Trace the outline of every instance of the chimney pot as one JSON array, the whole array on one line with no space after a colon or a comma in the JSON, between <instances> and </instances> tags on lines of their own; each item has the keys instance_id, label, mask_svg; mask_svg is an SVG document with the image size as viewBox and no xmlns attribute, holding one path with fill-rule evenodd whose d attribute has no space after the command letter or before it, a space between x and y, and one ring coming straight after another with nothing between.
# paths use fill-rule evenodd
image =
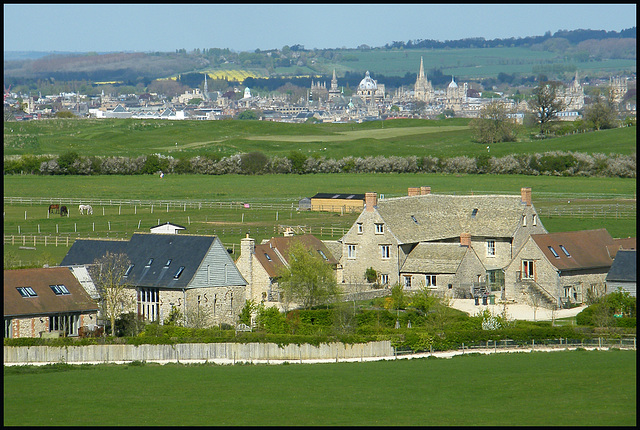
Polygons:
<instances>
[{"instance_id":1,"label":"chimney pot","mask_svg":"<svg viewBox=\"0 0 640 430\"><path fill-rule=\"evenodd\" d=\"M429 186L421 186L420 190L420 194L423 195L427 195L431 193L431 187Z\"/></svg>"},{"instance_id":2,"label":"chimney pot","mask_svg":"<svg viewBox=\"0 0 640 430\"><path fill-rule=\"evenodd\" d=\"M460 245L463 246L470 247L471 245L471 237L470 233L461 233L460 238Z\"/></svg>"},{"instance_id":3,"label":"chimney pot","mask_svg":"<svg viewBox=\"0 0 640 430\"><path fill-rule=\"evenodd\" d=\"M373 192L369 192L365 193L365 207L366 211L370 212L373 211L375 206L377 206L377 193Z\"/></svg>"},{"instance_id":4,"label":"chimney pot","mask_svg":"<svg viewBox=\"0 0 640 430\"><path fill-rule=\"evenodd\" d=\"M415 196L420 195L420 188L416 187L409 187L408 190L408 196Z\"/></svg>"},{"instance_id":5,"label":"chimney pot","mask_svg":"<svg viewBox=\"0 0 640 430\"><path fill-rule=\"evenodd\" d=\"M529 187L522 187L521 190L521 198L522 202L526 204L527 206L531 206L532 205L531 192L531 188Z\"/></svg>"}]
</instances>

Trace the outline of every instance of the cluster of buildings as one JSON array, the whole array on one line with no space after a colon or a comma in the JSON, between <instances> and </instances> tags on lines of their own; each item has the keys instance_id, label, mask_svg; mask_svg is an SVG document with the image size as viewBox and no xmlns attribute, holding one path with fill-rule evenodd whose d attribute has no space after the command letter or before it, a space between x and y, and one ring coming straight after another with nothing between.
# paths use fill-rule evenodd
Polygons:
<instances>
[{"instance_id":1,"label":"cluster of buildings","mask_svg":"<svg viewBox=\"0 0 640 430\"><path fill-rule=\"evenodd\" d=\"M90 275L90 267L107 253L124 253L130 261L123 278L128 287L121 303L122 313L133 312L148 321L164 321L177 310L189 325L236 324L247 299L283 310L296 307L282 292L278 285L280 270L289 264L289 248L297 240L332 268L345 298L370 293L385 295L393 285L401 284L408 293L426 288L437 294L455 298L498 300L550 307L585 303L589 297L596 297L621 288L636 296L636 238L613 239L605 229L555 233L547 233L531 201L531 188L523 187L519 195L449 195L432 193L430 187L409 187L406 197L384 198L376 193L319 195L311 199L310 210L359 210L360 215L342 239L325 241L308 234L297 235L288 229L282 237L273 237L260 243L248 236L241 240L240 254L234 261L217 236L199 236L180 233L185 227L167 224L154 227L150 233L136 233L128 240L77 239L57 268L4 270L4 303L5 337L76 336L97 331L105 318L100 313L100 294ZM375 280L366 278L368 273L375 273Z\"/></svg>"},{"instance_id":2,"label":"cluster of buildings","mask_svg":"<svg viewBox=\"0 0 640 430\"><path fill-rule=\"evenodd\" d=\"M23 110L27 114L15 119L29 119L49 115L53 112L52 104L59 110L69 110L81 117L192 120L211 120L234 117L245 109L260 110L263 120L287 122L304 122L311 118L321 122L356 122L399 117L413 117L434 118L448 111L459 117L476 117L483 106L494 101L502 102L519 122L528 110L527 102L517 102L498 92L499 98L483 98L477 90L471 91L470 84L457 82L453 76L446 88L436 89L428 78L421 59L415 83L412 88L400 87L391 92L386 91L385 84L373 80L368 70L353 93L346 97L334 70L330 83L312 80L306 96L298 100L290 100L283 95L254 96L249 88L234 88L235 92L244 95L240 99L224 97L219 91L209 92L206 74L203 89L196 88L170 99L158 94L126 95L112 96L103 94L93 97L82 96L76 93L62 93L56 96L35 97L27 96L23 98ZM581 117L581 112L585 105L585 93L576 71L575 78L562 89L560 96L566 109L557 116L562 120L575 120ZM628 79L624 77L610 77L608 86L615 102L620 103L628 90ZM620 107L635 114L635 103ZM606 81L595 82L591 84L607 86ZM9 97L9 104L14 99Z\"/></svg>"}]
</instances>

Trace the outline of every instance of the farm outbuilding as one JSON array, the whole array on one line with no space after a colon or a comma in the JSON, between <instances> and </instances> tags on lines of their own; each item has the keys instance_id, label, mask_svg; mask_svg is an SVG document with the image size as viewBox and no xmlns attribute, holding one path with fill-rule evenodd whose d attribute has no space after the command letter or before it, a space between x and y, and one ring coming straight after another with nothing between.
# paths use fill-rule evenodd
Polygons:
<instances>
[{"instance_id":1,"label":"farm outbuilding","mask_svg":"<svg viewBox=\"0 0 640 430\"><path fill-rule=\"evenodd\" d=\"M156 234L178 234L180 230L184 230L187 228L182 226L170 223L171 222L167 222L150 228L150 232Z\"/></svg>"},{"instance_id":2,"label":"farm outbuilding","mask_svg":"<svg viewBox=\"0 0 640 430\"><path fill-rule=\"evenodd\" d=\"M363 211L364 206L365 194L350 194L328 193L318 193L311 198L311 211L322 211L346 213Z\"/></svg>"}]
</instances>

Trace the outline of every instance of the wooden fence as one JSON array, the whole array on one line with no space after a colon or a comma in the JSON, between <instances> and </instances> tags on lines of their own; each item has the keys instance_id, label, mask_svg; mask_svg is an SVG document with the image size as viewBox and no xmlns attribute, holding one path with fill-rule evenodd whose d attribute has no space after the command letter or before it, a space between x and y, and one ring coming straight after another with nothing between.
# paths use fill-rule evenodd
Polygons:
<instances>
[{"instance_id":1,"label":"wooden fence","mask_svg":"<svg viewBox=\"0 0 640 430\"><path fill-rule=\"evenodd\" d=\"M572 205L535 208L540 217L549 217L587 218L606 219L635 219L637 215L637 209L636 205L627 205L614 204L610 205Z\"/></svg>"}]
</instances>

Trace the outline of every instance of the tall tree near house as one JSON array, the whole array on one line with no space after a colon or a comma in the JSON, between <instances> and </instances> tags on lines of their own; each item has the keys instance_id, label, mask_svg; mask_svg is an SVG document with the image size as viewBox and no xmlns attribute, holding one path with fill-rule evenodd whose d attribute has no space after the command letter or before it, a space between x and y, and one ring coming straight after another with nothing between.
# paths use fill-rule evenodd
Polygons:
<instances>
[{"instance_id":1,"label":"tall tree near house","mask_svg":"<svg viewBox=\"0 0 640 430\"><path fill-rule=\"evenodd\" d=\"M279 286L288 300L301 304L305 308L310 308L316 305L325 303L336 298L339 293L334 272L330 265L325 262L319 254L309 249L300 241L293 240L289 250L288 266L283 266L279 273Z\"/></svg>"},{"instance_id":2,"label":"tall tree near house","mask_svg":"<svg viewBox=\"0 0 640 430\"><path fill-rule=\"evenodd\" d=\"M472 120L470 124L475 140L482 143L491 143L514 141L516 137L516 124L514 120L509 117L509 112L503 103L495 101L483 107L480 111L478 118Z\"/></svg>"},{"instance_id":3,"label":"tall tree near house","mask_svg":"<svg viewBox=\"0 0 640 430\"><path fill-rule=\"evenodd\" d=\"M550 122L554 121L557 117L557 114L564 109L564 102L560 96L562 84L556 81L543 81L533 90L531 98L528 101L528 105L535 115L536 121L540 126L540 134L542 135Z\"/></svg>"},{"instance_id":4,"label":"tall tree near house","mask_svg":"<svg viewBox=\"0 0 640 430\"><path fill-rule=\"evenodd\" d=\"M584 109L584 118L587 123L597 130L614 128L616 125L618 112L611 92L610 91L607 97L598 91L592 96L596 101Z\"/></svg>"},{"instance_id":5,"label":"tall tree near house","mask_svg":"<svg viewBox=\"0 0 640 430\"><path fill-rule=\"evenodd\" d=\"M111 335L115 337L115 321L121 314L126 313L129 307L134 304L134 299L127 293L126 288L132 286L126 282L125 274L130 266L130 262L126 254L122 253L116 254L116 253L107 252L103 257L97 258L89 268L89 273L97 289L100 296L100 303L104 317L110 321L111 325Z\"/></svg>"}]
</instances>

